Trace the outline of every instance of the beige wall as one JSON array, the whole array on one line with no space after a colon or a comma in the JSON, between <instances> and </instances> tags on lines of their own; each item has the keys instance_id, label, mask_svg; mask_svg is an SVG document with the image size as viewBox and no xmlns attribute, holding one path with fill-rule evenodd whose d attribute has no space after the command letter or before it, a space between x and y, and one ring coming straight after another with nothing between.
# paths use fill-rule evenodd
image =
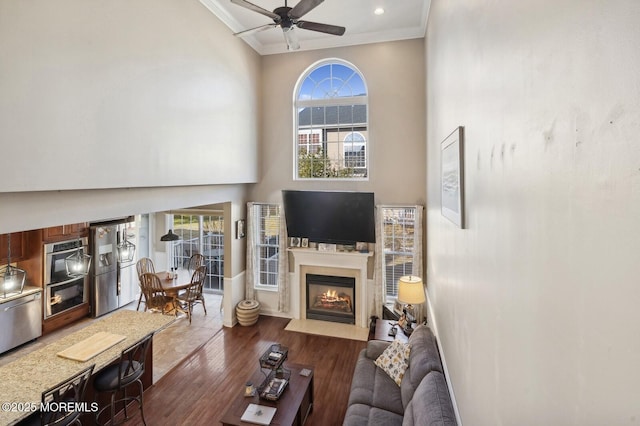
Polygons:
<instances>
[{"instance_id":1,"label":"beige wall","mask_svg":"<svg viewBox=\"0 0 640 426\"><path fill-rule=\"evenodd\" d=\"M462 421L467 425L634 425L640 418L640 369L637 362L640 351L640 276L638 219L640 215L640 149L638 144L640 103L640 3L636 1L551 0L432 0L427 34L427 198L427 279L429 299ZM459 230L440 214L439 185L440 142L458 125L466 126L465 174L468 229Z\"/></svg>"},{"instance_id":2,"label":"beige wall","mask_svg":"<svg viewBox=\"0 0 640 426\"><path fill-rule=\"evenodd\" d=\"M262 97L263 117L261 141L260 165L261 169L260 182L254 186L250 196L253 200L265 202L281 202L281 189L313 189L375 191L376 203L425 203L424 138L425 131L424 70L424 44L422 39L407 41L263 56L262 79ZM369 90L369 109L370 177L368 181L354 182L313 182L293 180L294 117L293 106L294 88L299 77L315 62L329 58L337 58L345 60L356 66L363 74ZM407 181L415 184L405 185Z\"/></svg>"},{"instance_id":3,"label":"beige wall","mask_svg":"<svg viewBox=\"0 0 640 426\"><path fill-rule=\"evenodd\" d=\"M258 180L258 144L260 73L261 58L196 0L123 1L61 0L53 2L20 2L0 0L0 76L0 157L4 179L0 179L0 233L32 229L47 226L224 202L234 202L234 217L244 215L245 190L242 184Z\"/></svg>"},{"instance_id":4,"label":"beige wall","mask_svg":"<svg viewBox=\"0 0 640 426\"><path fill-rule=\"evenodd\" d=\"M263 95L262 99L263 115L260 161L261 170L260 181L250 192L250 199L261 202L281 202L281 189L370 191L375 192L375 201L379 204L424 204L426 172L424 167L425 159L424 41L420 39L406 41L263 56L262 79ZM293 180L294 119L293 104L294 88L299 77L315 62L328 58L337 58L345 60L356 66L363 74L369 90L369 180L353 182L334 181L314 182ZM274 293L260 292L259 297L264 312L277 314L277 299Z\"/></svg>"}]
</instances>

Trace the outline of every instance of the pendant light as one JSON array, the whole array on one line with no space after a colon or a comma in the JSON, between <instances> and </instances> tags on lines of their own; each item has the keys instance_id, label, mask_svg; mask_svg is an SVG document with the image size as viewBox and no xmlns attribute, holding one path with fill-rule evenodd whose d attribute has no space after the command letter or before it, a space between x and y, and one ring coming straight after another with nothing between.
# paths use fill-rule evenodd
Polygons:
<instances>
[{"instance_id":1,"label":"pendant light","mask_svg":"<svg viewBox=\"0 0 640 426\"><path fill-rule=\"evenodd\" d=\"M163 242L168 242L180 240L180 237L176 234L174 234L171 228L171 226L167 234L164 235L159 239ZM172 215L171 211L170 214L171 215Z\"/></svg>"},{"instance_id":2,"label":"pendant light","mask_svg":"<svg viewBox=\"0 0 640 426\"><path fill-rule=\"evenodd\" d=\"M4 268L0 269L0 289L2 293L2 297L6 298L9 295L22 293L25 281L26 275L25 271L16 267L11 266L11 234L7 234L8 238L7 264Z\"/></svg>"},{"instance_id":3,"label":"pendant light","mask_svg":"<svg viewBox=\"0 0 640 426\"><path fill-rule=\"evenodd\" d=\"M77 247L73 254L65 258L65 265L68 276L73 278L78 277L82 277L88 275L92 259L91 255L85 254L81 239L78 234Z\"/></svg>"},{"instance_id":4,"label":"pendant light","mask_svg":"<svg viewBox=\"0 0 640 426\"><path fill-rule=\"evenodd\" d=\"M122 234L123 238L121 242L117 246L118 257L120 262L124 263L129 262L133 262L134 258L136 247L132 242L128 241L127 236L127 230L123 228Z\"/></svg>"},{"instance_id":5,"label":"pendant light","mask_svg":"<svg viewBox=\"0 0 640 426\"><path fill-rule=\"evenodd\" d=\"M162 236L160 240L164 242L176 241L180 239L180 237L172 232L172 229L169 229L168 233Z\"/></svg>"}]
</instances>

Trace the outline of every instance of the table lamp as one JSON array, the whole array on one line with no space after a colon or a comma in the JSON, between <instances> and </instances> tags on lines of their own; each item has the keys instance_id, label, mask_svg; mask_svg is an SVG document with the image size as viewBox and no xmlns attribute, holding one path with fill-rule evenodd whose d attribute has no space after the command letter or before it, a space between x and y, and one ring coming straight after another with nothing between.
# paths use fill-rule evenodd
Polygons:
<instances>
[{"instance_id":1,"label":"table lamp","mask_svg":"<svg viewBox=\"0 0 640 426\"><path fill-rule=\"evenodd\" d=\"M413 313L413 309L412 305L418 305L425 302L425 296L422 279L419 276L403 276L399 278L398 285L398 294L397 298L399 302L407 305L405 310L411 310ZM405 330L406 335L412 332L411 321L409 321Z\"/></svg>"}]
</instances>

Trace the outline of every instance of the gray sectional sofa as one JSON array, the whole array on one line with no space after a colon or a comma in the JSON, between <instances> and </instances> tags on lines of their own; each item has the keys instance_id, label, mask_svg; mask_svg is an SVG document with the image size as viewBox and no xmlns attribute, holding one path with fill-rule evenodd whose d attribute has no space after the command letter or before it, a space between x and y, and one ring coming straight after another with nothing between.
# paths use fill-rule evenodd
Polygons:
<instances>
[{"instance_id":1,"label":"gray sectional sofa","mask_svg":"<svg viewBox=\"0 0 640 426\"><path fill-rule=\"evenodd\" d=\"M408 366L399 386L391 377L375 364L375 361L391 343L373 340L368 342L368 346L360 354L353 375L348 407L343 425L348 426L398 425L409 426L436 425L440 426L457 425L451 399L448 390L434 335L428 325L419 325L409 337L410 351Z\"/></svg>"}]
</instances>

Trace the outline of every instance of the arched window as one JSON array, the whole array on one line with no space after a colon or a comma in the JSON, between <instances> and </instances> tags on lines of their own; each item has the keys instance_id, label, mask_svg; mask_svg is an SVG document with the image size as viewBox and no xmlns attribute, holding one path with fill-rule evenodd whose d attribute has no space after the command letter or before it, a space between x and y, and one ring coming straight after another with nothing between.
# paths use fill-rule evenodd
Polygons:
<instances>
[{"instance_id":1,"label":"arched window","mask_svg":"<svg viewBox=\"0 0 640 426\"><path fill-rule=\"evenodd\" d=\"M345 137L343 145L344 167L351 168L366 168L366 138L359 132L352 132Z\"/></svg>"},{"instance_id":2,"label":"arched window","mask_svg":"<svg viewBox=\"0 0 640 426\"><path fill-rule=\"evenodd\" d=\"M361 73L351 64L338 59L330 59L314 64L302 74L296 87L294 109L296 131L295 146L295 179L366 179L368 175L368 101L366 84Z\"/></svg>"}]
</instances>

